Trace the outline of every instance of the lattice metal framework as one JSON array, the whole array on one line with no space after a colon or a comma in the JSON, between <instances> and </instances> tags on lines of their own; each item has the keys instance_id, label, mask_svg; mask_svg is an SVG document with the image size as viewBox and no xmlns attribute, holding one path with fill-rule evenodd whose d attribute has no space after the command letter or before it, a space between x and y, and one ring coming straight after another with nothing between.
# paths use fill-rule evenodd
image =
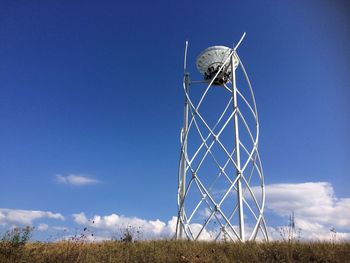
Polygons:
<instances>
[{"instance_id":1,"label":"lattice metal framework","mask_svg":"<svg viewBox=\"0 0 350 263\"><path fill-rule=\"evenodd\" d=\"M178 218L176 230L176 239L200 240L204 239L242 241L259 239L268 240L267 228L263 215L265 200L264 175L258 150L259 128L258 113L250 80L237 52L238 47L244 38L244 34L237 45L233 48L218 46L211 47L202 52L197 59L197 67L203 75L204 81L191 81L187 68L187 41L185 50L183 87L185 96L184 113L184 125L181 131L181 151L179 164L178 203ZM237 71L241 71L242 80L235 76Z\"/></svg>"}]
</instances>

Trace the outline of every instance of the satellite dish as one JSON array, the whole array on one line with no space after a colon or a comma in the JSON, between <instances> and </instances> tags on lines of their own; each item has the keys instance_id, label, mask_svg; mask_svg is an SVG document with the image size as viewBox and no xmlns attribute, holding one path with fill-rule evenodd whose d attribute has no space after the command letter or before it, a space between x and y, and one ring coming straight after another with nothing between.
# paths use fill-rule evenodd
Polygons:
<instances>
[{"instance_id":1,"label":"satellite dish","mask_svg":"<svg viewBox=\"0 0 350 263\"><path fill-rule=\"evenodd\" d=\"M203 50L197 58L197 63L196 61L197 68L202 75L203 73L204 80L211 82L218 72L219 73L213 82L213 85L217 85L221 86L229 81L232 70L231 62L229 57L233 49L223 46L213 46ZM237 57L235 54L233 55L235 68L237 68L239 62ZM225 60L226 62L224 66Z\"/></svg>"}]
</instances>

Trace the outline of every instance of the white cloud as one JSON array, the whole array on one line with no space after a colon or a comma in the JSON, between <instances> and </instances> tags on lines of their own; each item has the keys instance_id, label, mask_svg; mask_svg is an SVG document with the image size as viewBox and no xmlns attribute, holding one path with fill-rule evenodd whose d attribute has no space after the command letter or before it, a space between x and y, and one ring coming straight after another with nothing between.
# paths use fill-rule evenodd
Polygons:
<instances>
[{"instance_id":1,"label":"white cloud","mask_svg":"<svg viewBox=\"0 0 350 263\"><path fill-rule=\"evenodd\" d=\"M98 232L97 235L105 234L106 238L110 238L114 234L121 234L129 228L132 232L138 232L140 236L144 239L157 238L170 238L174 235L176 226L176 222L177 218L174 217L166 223L158 219L153 221L154 220L147 220L135 217L128 217L121 215L113 214L104 216L96 215L89 219L86 216L83 212L78 214L73 214L74 221L78 224L89 227L94 231L94 230Z\"/></svg>"},{"instance_id":2,"label":"white cloud","mask_svg":"<svg viewBox=\"0 0 350 263\"><path fill-rule=\"evenodd\" d=\"M57 174L59 175L56 175L56 182L63 184L67 184L71 185L80 186L92 184L96 184L100 182L100 181L97 180L84 175L70 174L66 176L61 175Z\"/></svg>"},{"instance_id":3,"label":"white cloud","mask_svg":"<svg viewBox=\"0 0 350 263\"><path fill-rule=\"evenodd\" d=\"M296 227L301 229L301 237L309 239L329 240L331 234L330 229L334 227L337 231L338 238L350 239L350 198L337 198L334 193L334 190L331 184L326 182L307 182L309 183L287 184L274 184L266 186L266 208L278 215L287 219L290 214L294 211Z\"/></svg>"},{"instance_id":4,"label":"white cloud","mask_svg":"<svg viewBox=\"0 0 350 263\"><path fill-rule=\"evenodd\" d=\"M51 227L51 229L59 231L69 231L69 228L67 227L58 226L55 226Z\"/></svg>"},{"instance_id":5,"label":"white cloud","mask_svg":"<svg viewBox=\"0 0 350 263\"><path fill-rule=\"evenodd\" d=\"M6 222L6 217L0 210L0 225L4 224L5 220Z\"/></svg>"},{"instance_id":6,"label":"white cloud","mask_svg":"<svg viewBox=\"0 0 350 263\"><path fill-rule=\"evenodd\" d=\"M82 212L78 214L73 214L74 221L79 224L82 225L87 224L88 222L88 220L83 212Z\"/></svg>"},{"instance_id":7,"label":"white cloud","mask_svg":"<svg viewBox=\"0 0 350 263\"><path fill-rule=\"evenodd\" d=\"M205 229L204 229L201 234L198 240L203 240L201 241L208 240L213 240L215 237L216 236L215 233L213 233ZM203 226L203 225L196 223L194 223L190 225L191 229L192 232L194 237L198 237L197 236L201 230Z\"/></svg>"},{"instance_id":8,"label":"white cloud","mask_svg":"<svg viewBox=\"0 0 350 263\"><path fill-rule=\"evenodd\" d=\"M330 183L322 182L308 182L310 183L288 184L272 184L266 186L266 215L277 217L280 223L269 226L269 220L267 220L269 235L273 239L281 239L280 228L288 224L289 215L294 211L296 228L301 230L301 237L306 239L319 240L330 240L336 235L337 240L350 239L350 198L337 198L334 193L334 189ZM84 212L73 214L73 219L75 223L87 229L95 235L88 237L94 240L111 239L112 237L119 238L129 227L134 237L142 239L151 239L172 238L175 233L177 217L172 217L169 221L153 220L147 220L136 217L128 217L114 213L109 215L95 215L91 217L87 217ZM59 213L54 213L47 211L39 211L8 209L0 209L0 225L33 225L34 220L45 219L65 220L64 216ZM65 231L67 235L71 234L68 228L56 227L49 227L45 222L39 221L36 228L40 231ZM211 229L202 231L201 240L209 240L216 236L215 229ZM195 237L200 230L202 225L194 223L190 225ZM208 210L202 210L200 216L209 216ZM250 226L246 225L248 232ZM336 229L332 233L330 229Z\"/></svg>"},{"instance_id":9,"label":"white cloud","mask_svg":"<svg viewBox=\"0 0 350 263\"><path fill-rule=\"evenodd\" d=\"M48 225L44 223L40 223L37 228L39 231L44 231L48 230L49 226Z\"/></svg>"},{"instance_id":10,"label":"white cloud","mask_svg":"<svg viewBox=\"0 0 350 263\"><path fill-rule=\"evenodd\" d=\"M0 208L0 225L13 224L28 225L32 225L34 220L40 219L47 218L51 219L64 220L64 216L62 214L58 213L54 213L47 211L36 211L28 210L10 209L6 209Z\"/></svg>"},{"instance_id":11,"label":"white cloud","mask_svg":"<svg viewBox=\"0 0 350 263\"><path fill-rule=\"evenodd\" d=\"M91 218L86 217L85 213L82 212L78 214L73 214L74 221L80 225L90 228L91 232L94 232L94 236L103 236L107 239L110 239L115 234L120 236L124 233L126 229L130 230L134 237L142 239L160 239L164 238L169 239L174 237L176 229L177 217L173 216L168 222L164 222L158 219L156 220L147 220L135 217L128 217L121 215L113 214L104 216L96 215ZM214 232L210 232L205 229L202 232L199 240L211 240L216 236ZM203 225L196 223L194 223L190 225L194 236L197 236Z\"/></svg>"},{"instance_id":12,"label":"white cloud","mask_svg":"<svg viewBox=\"0 0 350 263\"><path fill-rule=\"evenodd\" d=\"M350 198L337 198L334 193L333 187L330 183L322 182L308 182L310 183L288 184L274 184L266 186L266 210L284 219L284 224L271 226L268 225L269 230L269 234L272 239L281 239L280 228L288 224L288 218L294 211L296 228L301 229L301 237L305 239L320 240L330 240L332 234L330 230L333 226L336 230L338 239L350 239ZM84 213L73 214L75 222L81 225L87 226L97 231L104 231L104 235L110 234L119 230L124 230L130 226L134 229L139 229L146 239L163 237L172 238L175 233L177 217L173 217L168 222L147 220L135 217L130 217L114 214L104 216L96 215L88 219ZM216 236L215 230L205 230L201 234L201 240L209 240ZM195 237L200 230L202 225L194 223L190 225ZM207 210L202 210L200 216L208 216L209 214ZM250 225L246 225L248 230Z\"/></svg>"},{"instance_id":13,"label":"white cloud","mask_svg":"<svg viewBox=\"0 0 350 263\"><path fill-rule=\"evenodd\" d=\"M207 207L206 207L203 209L198 211L198 215L199 215L201 219L205 219L209 217L212 213L210 209Z\"/></svg>"}]
</instances>

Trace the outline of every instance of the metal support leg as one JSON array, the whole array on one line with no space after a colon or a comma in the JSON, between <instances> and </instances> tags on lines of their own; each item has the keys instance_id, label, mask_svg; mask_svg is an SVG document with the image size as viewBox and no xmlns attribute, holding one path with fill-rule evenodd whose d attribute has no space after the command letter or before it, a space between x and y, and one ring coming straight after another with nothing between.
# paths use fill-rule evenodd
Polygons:
<instances>
[{"instance_id":1,"label":"metal support leg","mask_svg":"<svg viewBox=\"0 0 350 263\"><path fill-rule=\"evenodd\" d=\"M235 113L234 118L234 128L235 138L236 160L237 167L236 172L236 176L239 177L237 181L237 192L238 204L239 224L239 232L241 241L243 242L245 241L245 237L243 209L242 191L241 180L241 173L240 150L239 128L238 123L238 112L237 97L236 76L235 77L234 53L231 57L232 75L232 87L233 105Z\"/></svg>"}]
</instances>

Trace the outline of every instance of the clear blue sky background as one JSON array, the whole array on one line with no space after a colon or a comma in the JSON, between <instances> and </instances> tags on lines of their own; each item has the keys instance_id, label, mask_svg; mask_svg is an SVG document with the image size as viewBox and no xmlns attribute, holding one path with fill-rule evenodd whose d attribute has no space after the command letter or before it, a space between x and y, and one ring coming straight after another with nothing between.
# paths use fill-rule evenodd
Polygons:
<instances>
[{"instance_id":1,"label":"clear blue sky background","mask_svg":"<svg viewBox=\"0 0 350 263\"><path fill-rule=\"evenodd\" d=\"M205 48L212 45L233 45L246 30L247 35L239 51L252 80L261 122L260 149L267 183L331 182L338 197L349 197L350 131L350 47L350 6L346 1L0 1L0 207L5 208L53 211L68 214L84 211L88 215L115 213L151 219L159 218L165 220L176 214L177 168L180 144L179 137L183 114L182 65L185 39L190 41L189 61L192 77L199 78L194 65L195 58ZM56 175L82 174L97 179L102 183L81 187L58 184L54 181Z\"/></svg>"}]
</instances>

